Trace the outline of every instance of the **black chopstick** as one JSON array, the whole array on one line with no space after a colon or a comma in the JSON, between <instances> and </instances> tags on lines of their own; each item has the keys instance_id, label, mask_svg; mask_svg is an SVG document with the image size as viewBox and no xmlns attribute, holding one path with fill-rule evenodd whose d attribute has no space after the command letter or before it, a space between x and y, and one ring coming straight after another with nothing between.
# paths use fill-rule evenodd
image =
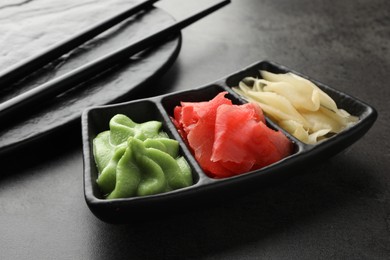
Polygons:
<instances>
[{"instance_id":1,"label":"black chopstick","mask_svg":"<svg viewBox=\"0 0 390 260\"><path fill-rule=\"evenodd\" d=\"M0 104L0 119L10 118L13 116L18 116L18 112L24 113L22 111L32 106L71 88L72 88L83 81L112 66L123 60L127 59L131 56L157 43L178 32L182 29L207 15L230 3L230 0L222 0L202 10L155 33L145 37L129 45L95 60L48 82L32 89Z\"/></svg>"},{"instance_id":2,"label":"black chopstick","mask_svg":"<svg viewBox=\"0 0 390 260\"><path fill-rule=\"evenodd\" d=\"M75 35L50 47L42 52L28 58L0 72L0 88L26 77L26 76L44 65L70 51L85 42L91 39L110 28L142 10L152 6L152 5L159 0L147 0L137 4L122 12L114 16L94 25Z\"/></svg>"}]
</instances>

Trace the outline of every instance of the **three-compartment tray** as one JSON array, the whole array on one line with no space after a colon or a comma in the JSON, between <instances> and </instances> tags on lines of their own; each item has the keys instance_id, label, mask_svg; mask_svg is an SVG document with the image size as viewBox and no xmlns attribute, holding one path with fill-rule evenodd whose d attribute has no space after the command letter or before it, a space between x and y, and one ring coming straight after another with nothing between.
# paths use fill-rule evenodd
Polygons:
<instances>
[{"instance_id":1,"label":"three-compartment tray","mask_svg":"<svg viewBox=\"0 0 390 260\"><path fill-rule=\"evenodd\" d=\"M312 164L336 154L355 142L365 134L376 120L377 112L373 107L349 95L334 89L283 66L267 61L261 61L213 83L196 89L168 94L150 98L112 105L88 108L82 115L82 124L84 167L84 189L86 202L93 213L101 220L112 223L124 223L137 218L142 218L156 214L164 215L173 211L190 209L200 205L237 195L243 192L269 184L296 173L298 168ZM181 101L197 102L210 100L223 90L228 92L227 98L231 99L235 105L247 102L232 90L245 77L260 77L259 70L265 70L276 73L292 72L310 80L316 84L334 100L338 106L359 117L359 121L351 127L315 145L309 145L301 142L286 132L277 125L267 118L267 124L272 128L283 131L294 144L294 152L289 156L273 164L258 170L223 179L215 179L207 176L202 170L189 149L181 138L170 118L173 114L174 107L180 105ZM170 137L179 141L181 154L186 158L192 169L193 185L188 187L164 193L147 196L107 200L99 190L96 181L98 174L93 155L92 143L97 134L108 129L108 123L113 116L120 113L126 115L136 122L140 123L152 120L157 120L163 122L163 129Z\"/></svg>"}]
</instances>

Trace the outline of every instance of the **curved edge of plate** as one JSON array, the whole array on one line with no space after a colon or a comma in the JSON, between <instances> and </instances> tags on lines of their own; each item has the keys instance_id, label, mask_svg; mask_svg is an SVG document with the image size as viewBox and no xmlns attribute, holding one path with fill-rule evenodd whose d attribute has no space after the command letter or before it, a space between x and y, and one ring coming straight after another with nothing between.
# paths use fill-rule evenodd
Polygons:
<instances>
[{"instance_id":1,"label":"curved edge of plate","mask_svg":"<svg viewBox=\"0 0 390 260\"><path fill-rule=\"evenodd\" d=\"M81 110L80 113L74 116L72 119L61 125L53 127L46 131L43 131L37 134L17 141L8 145L0 147L0 157L12 156L16 152L23 148L28 148L32 146L53 136L61 130L69 128L76 125L80 125L80 119L82 114ZM183 33L179 32L176 38L176 44L172 51L171 55L169 57L150 77L146 79L141 83L133 87L129 92L136 90L144 86L149 84L166 73L176 60L180 52L182 44L182 34ZM111 104L116 102L116 100L106 104L100 104L105 105Z\"/></svg>"}]
</instances>

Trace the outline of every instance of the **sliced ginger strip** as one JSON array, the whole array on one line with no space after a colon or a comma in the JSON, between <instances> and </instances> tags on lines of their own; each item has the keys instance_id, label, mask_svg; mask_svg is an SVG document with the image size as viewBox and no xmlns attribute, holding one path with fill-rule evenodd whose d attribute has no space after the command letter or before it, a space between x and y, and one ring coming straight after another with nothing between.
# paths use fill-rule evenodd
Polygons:
<instances>
[{"instance_id":1,"label":"sliced ginger strip","mask_svg":"<svg viewBox=\"0 0 390 260\"><path fill-rule=\"evenodd\" d=\"M303 142L310 144L314 144L326 139L327 135L332 134L336 134L358 121L357 117L350 115L347 111L338 108L334 100L311 81L292 73L277 74L262 70L260 72L262 79L250 77L245 78L240 82L238 87L232 89L242 96L250 102L258 103L264 111L267 116L288 132Z\"/></svg>"}]
</instances>

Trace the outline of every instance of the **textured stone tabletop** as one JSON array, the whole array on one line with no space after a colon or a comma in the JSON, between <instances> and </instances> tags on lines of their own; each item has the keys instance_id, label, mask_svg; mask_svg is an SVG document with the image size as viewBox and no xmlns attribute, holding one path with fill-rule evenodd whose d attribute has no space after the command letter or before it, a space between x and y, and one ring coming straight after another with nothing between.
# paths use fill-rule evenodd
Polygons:
<instances>
[{"instance_id":1,"label":"textured stone tabletop","mask_svg":"<svg viewBox=\"0 0 390 260\"><path fill-rule=\"evenodd\" d=\"M0 157L0 259L390 259L390 253L390 119L389 107L390 89L390 3L386 0L333 1L317 0L239 0L183 30L181 48L177 58L165 74L148 83L148 88L130 94L126 99L134 99L193 88L209 83L260 60L269 60L285 65L328 85L359 98L377 109L379 116L374 125L365 136L341 153L315 166L304 168L301 175L218 204L162 219L156 216L154 220L123 225L113 225L102 222L92 214L85 203L83 191L83 167L81 145L80 124L76 123L14 153ZM74 32L77 28L123 9L130 2L123 0L70 0L66 1L42 0L1 0L0 5L0 69ZM178 19L213 1L209 0L196 1L162 0L155 5ZM74 58L74 65L83 61Z\"/></svg>"}]
</instances>

